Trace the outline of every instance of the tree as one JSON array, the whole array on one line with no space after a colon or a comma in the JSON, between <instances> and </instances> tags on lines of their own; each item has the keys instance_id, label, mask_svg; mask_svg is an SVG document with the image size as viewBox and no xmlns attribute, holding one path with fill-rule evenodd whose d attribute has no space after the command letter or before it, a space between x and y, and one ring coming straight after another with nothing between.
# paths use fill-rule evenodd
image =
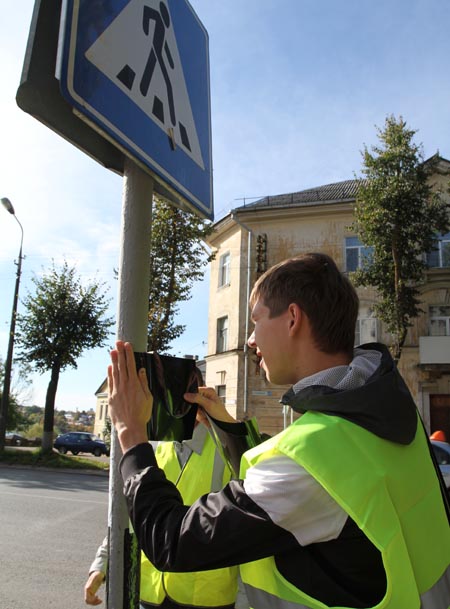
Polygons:
<instances>
[{"instance_id":1,"label":"tree","mask_svg":"<svg viewBox=\"0 0 450 609\"><path fill-rule=\"evenodd\" d=\"M21 362L19 366L15 365L13 371L11 387L9 398L7 421L7 431L19 430L25 422L25 418L22 412L22 406L30 397L29 389L31 382L28 377L31 371L28 362ZM5 364L0 356L0 399L1 401L5 369Z\"/></svg>"},{"instance_id":2,"label":"tree","mask_svg":"<svg viewBox=\"0 0 450 609\"><path fill-rule=\"evenodd\" d=\"M391 351L395 360L399 361L411 320L420 314L419 286L423 282L426 265L423 254L432 251L438 234L448 231L449 221L446 203L439 192L434 192L428 180L437 162L437 156L423 162L422 145L412 142L416 131L409 129L402 117L396 118L392 114L386 118L383 130L377 128L380 147L371 147L371 153L365 146L363 152L363 175L355 203L355 220L352 227L362 243L373 248L373 254L367 264L352 274L352 279L357 286L375 286L380 300L374 305L376 316L383 321L392 337Z\"/></svg>"},{"instance_id":3,"label":"tree","mask_svg":"<svg viewBox=\"0 0 450 609\"><path fill-rule=\"evenodd\" d=\"M54 429L57 433L62 434L67 432L71 429L68 421L65 415L65 411L55 410L54 415Z\"/></svg>"},{"instance_id":4,"label":"tree","mask_svg":"<svg viewBox=\"0 0 450 609\"><path fill-rule=\"evenodd\" d=\"M156 199L153 207L151 252L150 261L150 281L148 327L148 350L163 353L169 349L171 342L183 333L185 326L174 322L178 309L178 303L191 299L191 290L194 282L203 279L205 266L213 259L214 255L206 251L201 242L213 231L212 225L189 212L183 211L160 199Z\"/></svg>"},{"instance_id":5,"label":"tree","mask_svg":"<svg viewBox=\"0 0 450 609\"><path fill-rule=\"evenodd\" d=\"M104 284L93 282L83 286L76 274L76 268L70 268L66 261L59 270L54 264L49 272L40 278L34 277L35 295L28 293L23 302L27 313L18 317L18 334L19 360L27 361L39 372L51 371L51 376L46 395L42 446L44 451L50 451L53 443L54 407L60 372L68 367L77 368L77 360L85 350L103 346L110 333L109 329L113 323L113 319L104 317L109 303L105 296Z\"/></svg>"}]
</instances>

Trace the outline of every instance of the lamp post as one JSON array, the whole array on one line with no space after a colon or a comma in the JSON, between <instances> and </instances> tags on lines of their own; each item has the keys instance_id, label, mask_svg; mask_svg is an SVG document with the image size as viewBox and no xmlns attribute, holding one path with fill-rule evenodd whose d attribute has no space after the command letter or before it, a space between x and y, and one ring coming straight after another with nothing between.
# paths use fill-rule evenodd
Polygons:
<instances>
[{"instance_id":1,"label":"lamp post","mask_svg":"<svg viewBox=\"0 0 450 609\"><path fill-rule=\"evenodd\" d=\"M7 423L12 364L17 308L21 270L22 258L23 232L23 228L16 216L14 208L12 204L8 198L2 198L1 203L9 213L13 215L20 227L21 231L21 239L19 255L17 266L17 270L12 312L11 319L7 356L5 364L3 390L0 408L0 452L4 451L5 441L5 436Z\"/></svg>"}]
</instances>

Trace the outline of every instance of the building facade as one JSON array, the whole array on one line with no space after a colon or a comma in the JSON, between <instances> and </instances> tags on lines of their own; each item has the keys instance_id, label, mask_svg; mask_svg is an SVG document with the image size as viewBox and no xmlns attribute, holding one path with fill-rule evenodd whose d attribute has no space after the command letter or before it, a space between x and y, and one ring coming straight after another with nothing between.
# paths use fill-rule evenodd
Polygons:
<instances>
[{"instance_id":1,"label":"building facade","mask_svg":"<svg viewBox=\"0 0 450 609\"><path fill-rule=\"evenodd\" d=\"M208 333L208 353L206 359L206 385L215 387L231 414L239 419L257 416L261 431L271 434L277 433L291 421L292 413L284 410L278 401L287 388L269 384L257 363L254 351L247 348L246 341L252 330L248 300L252 284L266 269L282 260L305 252L318 251L332 255L342 272L351 272L360 266L368 253L351 230L358 180L349 180L299 192L265 198L237 208L215 224L215 230L208 243L217 254L211 264ZM437 250L429 256L426 282L421 288L423 314L413 321L398 365L415 399L428 430L444 429L450 438L450 234L440 236ZM377 341L389 344L389 338L380 322L374 317L372 308L377 297L375 289L359 288L360 308L356 331L356 344ZM431 180L434 187L447 190L450 178L450 161L440 158Z\"/></svg>"},{"instance_id":2,"label":"building facade","mask_svg":"<svg viewBox=\"0 0 450 609\"><path fill-rule=\"evenodd\" d=\"M96 401L96 406L94 428L93 433L100 438L104 440L105 438L105 431L106 423L108 415L108 401L107 382L106 378L95 393Z\"/></svg>"}]
</instances>

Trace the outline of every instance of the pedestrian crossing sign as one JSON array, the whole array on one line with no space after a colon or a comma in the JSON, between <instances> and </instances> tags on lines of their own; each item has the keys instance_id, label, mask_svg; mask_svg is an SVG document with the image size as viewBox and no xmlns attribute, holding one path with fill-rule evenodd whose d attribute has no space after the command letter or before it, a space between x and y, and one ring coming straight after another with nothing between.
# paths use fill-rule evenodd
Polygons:
<instances>
[{"instance_id":1,"label":"pedestrian crossing sign","mask_svg":"<svg viewBox=\"0 0 450 609\"><path fill-rule=\"evenodd\" d=\"M58 63L58 73L62 94L80 116L127 154L145 166L163 187L164 192L171 194L175 203L185 204L203 217L213 219L212 169L208 34L187 0L110 0L106 2L87 0L66 0L61 26Z\"/></svg>"}]
</instances>

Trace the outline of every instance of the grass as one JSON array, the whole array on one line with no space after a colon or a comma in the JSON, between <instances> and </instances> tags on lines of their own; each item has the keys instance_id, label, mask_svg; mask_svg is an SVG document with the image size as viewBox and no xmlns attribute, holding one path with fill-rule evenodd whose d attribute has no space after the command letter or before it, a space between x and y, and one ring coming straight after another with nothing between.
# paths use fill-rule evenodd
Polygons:
<instances>
[{"instance_id":1,"label":"grass","mask_svg":"<svg viewBox=\"0 0 450 609\"><path fill-rule=\"evenodd\" d=\"M21 450L9 447L5 447L4 453L0 453L0 464L11 465L20 465L38 467L47 467L60 469L105 470L109 470L109 463L81 457L63 455L54 450L49 453L43 453L41 448L25 450Z\"/></svg>"}]
</instances>

